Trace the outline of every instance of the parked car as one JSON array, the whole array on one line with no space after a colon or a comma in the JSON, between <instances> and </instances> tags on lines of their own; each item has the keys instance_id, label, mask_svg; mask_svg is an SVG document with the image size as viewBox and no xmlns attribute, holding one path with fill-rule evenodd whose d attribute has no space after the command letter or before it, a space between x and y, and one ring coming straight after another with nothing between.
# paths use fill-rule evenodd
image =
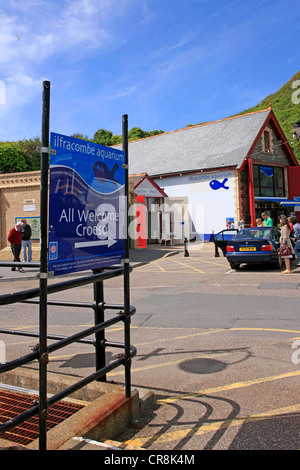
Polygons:
<instances>
[{"instance_id":1,"label":"parked car","mask_svg":"<svg viewBox=\"0 0 300 470\"><path fill-rule=\"evenodd\" d=\"M227 243L226 250L226 257L232 269L238 269L242 263L251 264L261 264L270 263L279 268L282 266L282 258L278 256L278 252L277 251L280 245L279 240L279 233L277 227L257 227L253 228L247 228L240 230L237 234L231 241Z\"/></svg>"},{"instance_id":2,"label":"parked car","mask_svg":"<svg viewBox=\"0 0 300 470\"><path fill-rule=\"evenodd\" d=\"M225 229L214 235L213 239L215 246L215 257L219 257L220 256L218 250L218 248L220 248L224 256L226 255L226 248L228 241L232 240L236 235L239 231L236 229Z\"/></svg>"}]
</instances>

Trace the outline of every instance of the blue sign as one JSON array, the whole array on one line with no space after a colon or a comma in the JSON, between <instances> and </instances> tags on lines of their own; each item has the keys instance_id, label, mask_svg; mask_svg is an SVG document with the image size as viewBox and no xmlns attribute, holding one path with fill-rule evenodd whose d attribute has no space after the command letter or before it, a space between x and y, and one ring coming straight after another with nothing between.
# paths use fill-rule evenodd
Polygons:
<instances>
[{"instance_id":1,"label":"blue sign","mask_svg":"<svg viewBox=\"0 0 300 470\"><path fill-rule=\"evenodd\" d=\"M49 203L49 239L48 272L58 275L119 264L124 257L125 219L125 152L86 141L54 133L50 134L50 145L51 151L50 162Z\"/></svg>"}]
</instances>

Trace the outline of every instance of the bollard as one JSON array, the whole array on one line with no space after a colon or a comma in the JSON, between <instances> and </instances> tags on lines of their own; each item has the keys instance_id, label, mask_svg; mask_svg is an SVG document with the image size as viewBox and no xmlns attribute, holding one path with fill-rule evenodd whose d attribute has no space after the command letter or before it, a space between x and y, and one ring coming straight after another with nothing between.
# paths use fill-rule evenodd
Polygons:
<instances>
[{"instance_id":1,"label":"bollard","mask_svg":"<svg viewBox=\"0 0 300 470\"><path fill-rule=\"evenodd\" d=\"M216 243L217 242L214 242L215 248L215 257L220 257L219 250L218 252L218 247Z\"/></svg>"},{"instance_id":2,"label":"bollard","mask_svg":"<svg viewBox=\"0 0 300 470\"><path fill-rule=\"evenodd\" d=\"M185 252L184 257L189 257L189 253L187 248L187 244L188 244L187 238L184 239L184 244Z\"/></svg>"}]
</instances>

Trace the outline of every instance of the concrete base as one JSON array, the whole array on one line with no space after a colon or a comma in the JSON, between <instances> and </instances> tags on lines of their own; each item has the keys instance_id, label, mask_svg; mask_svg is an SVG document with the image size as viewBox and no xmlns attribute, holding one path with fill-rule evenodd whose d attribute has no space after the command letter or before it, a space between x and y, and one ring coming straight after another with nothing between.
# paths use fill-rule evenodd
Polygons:
<instances>
[{"instance_id":1,"label":"concrete base","mask_svg":"<svg viewBox=\"0 0 300 470\"><path fill-rule=\"evenodd\" d=\"M99 382L93 382L69 396L65 400L76 400L83 404L83 408L64 421L47 432L47 450L82 449L86 446L90 446L92 441L98 441L107 446L108 440L112 440L125 431L128 426L143 413L147 407L154 404L154 392L132 389L131 398L125 398L124 386ZM31 371L20 368L18 370L1 374L0 381L5 384L14 386L33 391L38 390L38 371ZM47 391L49 395L57 393L78 382L78 378L51 373L47 373ZM15 444L0 439L0 448L6 448ZM25 448L38 450L39 444L38 439ZM101 444L97 450L104 450Z\"/></svg>"}]
</instances>

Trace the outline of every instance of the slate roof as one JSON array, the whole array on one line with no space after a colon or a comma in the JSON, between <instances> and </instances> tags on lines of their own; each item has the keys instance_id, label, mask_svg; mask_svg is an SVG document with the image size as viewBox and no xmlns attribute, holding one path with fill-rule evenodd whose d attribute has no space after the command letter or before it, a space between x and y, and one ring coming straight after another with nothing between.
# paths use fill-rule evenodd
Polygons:
<instances>
[{"instance_id":1,"label":"slate roof","mask_svg":"<svg viewBox=\"0 0 300 470\"><path fill-rule=\"evenodd\" d=\"M233 166L239 168L243 162L271 111L267 110L204 124L193 126L147 138L128 142L129 174L137 174L146 172L150 177L169 174L176 174L191 171L214 169ZM121 146L112 146L118 148Z\"/></svg>"}]
</instances>

